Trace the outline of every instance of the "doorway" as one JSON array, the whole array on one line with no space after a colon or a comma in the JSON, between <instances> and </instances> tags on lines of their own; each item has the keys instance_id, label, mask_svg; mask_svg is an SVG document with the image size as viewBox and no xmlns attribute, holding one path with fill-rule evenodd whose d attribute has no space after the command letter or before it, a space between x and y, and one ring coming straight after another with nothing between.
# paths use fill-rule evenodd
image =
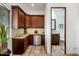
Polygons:
<instances>
[{"instance_id":1,"label":"doorway","mask_svg":"<svg viewBox=\"0 0 79 59\"><path fill-rule=\"evenodd\" d=\"M58 55L62 55L66 54L66 7L51 7L51 41L52 47L51 45L52 54L57 55L60 56ZM59 50L58 51L58 49L59 49ZM57 53L58 54L56 54L56 53Z\"/></svg>"}]
</instances>

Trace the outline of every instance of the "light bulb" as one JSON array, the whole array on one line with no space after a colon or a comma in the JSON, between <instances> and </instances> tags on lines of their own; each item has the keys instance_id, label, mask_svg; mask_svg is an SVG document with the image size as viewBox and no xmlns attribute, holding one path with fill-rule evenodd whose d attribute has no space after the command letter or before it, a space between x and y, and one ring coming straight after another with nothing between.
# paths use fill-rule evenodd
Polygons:
<instances>
[{"instance_id":1,"label":"light bulb","mask_svg":"<svg viewBox=\"0 0 79 59\"><path fill-rule=\"evenodd\" d=\"M34 6L34 4L30 4L33 6Z\"/></svg>"}]
</instances>

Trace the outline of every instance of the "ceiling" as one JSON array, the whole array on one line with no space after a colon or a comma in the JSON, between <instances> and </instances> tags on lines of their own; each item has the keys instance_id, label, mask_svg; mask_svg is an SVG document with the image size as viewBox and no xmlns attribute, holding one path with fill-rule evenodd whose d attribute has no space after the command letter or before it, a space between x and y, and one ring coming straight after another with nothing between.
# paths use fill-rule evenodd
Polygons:
<instances>
[{"instance_id":1,"label":"ceiling","mask_svg":"<svg viewBox=\"0 0 79 59\"><path fill-rule=\"evenodd\" d=\"M31 14L44 14L45 4L46 3L5 3L5 4L10 6L15 5L17 5L21 7L26 13ZM34 4L34 6L31 5Z\"/></svg>"},{"instance_id":2,"label":"ceiling","mask_svg":"<svg viewBox=\"0 0 79 59\"><path fill-rule=\"evenodd\" d=\"M37 11L44 11L45 5L44 3L34 3L33 2L34 6L32 6L32 3L27 3L23 5L27 7L25 8L28 8L28 10Z\"/></svg>"}]
</instances>

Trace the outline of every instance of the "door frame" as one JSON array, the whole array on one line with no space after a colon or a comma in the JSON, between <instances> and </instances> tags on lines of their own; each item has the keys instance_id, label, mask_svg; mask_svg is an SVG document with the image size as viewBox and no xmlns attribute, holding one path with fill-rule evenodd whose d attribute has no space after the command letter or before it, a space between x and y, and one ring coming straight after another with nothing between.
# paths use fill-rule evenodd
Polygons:
<instances>
[{"instance_id":1,"label":"door frame","mask_svg":"<svg viewBox=\"0 0 79 59\"><path fill-rule=\"evenodd\" d=\"M51 7L51 11L50 14L51 14L51 20L52 20L52 8L56 8L58 9L61 8L64 9L64 11L65 13L64 13L65 17L64 17L64 23L65 25L64 25L64 54L66 54L66 7ZM51 35L52 35L52 21L51 21ZM52 52L52 46L51 46L51 52ZM53 45L51 44L51 45Z\"/></svg>"}]
</instances>

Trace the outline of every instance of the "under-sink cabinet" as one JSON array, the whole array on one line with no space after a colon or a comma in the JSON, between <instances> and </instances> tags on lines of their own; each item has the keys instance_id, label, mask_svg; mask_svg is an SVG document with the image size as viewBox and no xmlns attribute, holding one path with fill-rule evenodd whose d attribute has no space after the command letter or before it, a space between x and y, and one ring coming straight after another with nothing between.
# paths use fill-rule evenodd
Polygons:
<instances>
[{"instance_id":1,"label":"under-sink cabinet","mask_svg":"<svg viewBox=\"0 0 79 59\"><path fill-rule=\"evenodd\" d=\"M41 45L45 45L45 35L41 35Z\"/></svg>"},{"instance_id":2,"label":"under-sink cabinet","mask_svg":"<svg viewBox=\"0 0 79 59\"><path fill-rule=\"evenodd\" d=\"M51 40L52 38L51 42L52 40L51 44L54 45L59 45L60 39L60 34L52 34Z\"/></svg>"},{"instance_id":3,"label":"under-sink cabinet","mask_svg":"<svg viewBox=\"0 0 79 59\"><path fill-rule=\"evenodd\" d=\"M13 51L12 49L13 54L21 54L25 52L29 45L32 45L33 44L32 40L33 41L32 37L34 36L30 35L22 39L18 38L20 39L13 38L12 41L12 47Z\"/></svg>"},{"instance_id":4,"label":"under-sink cabinet","mask_svg":"<svg viewBox=\"0 0 79 59\"><path fill-rule=\"evenodd\" d=\"M28 35L28 36L22 39L23 38L17 38L19 39L15 38L12 38L12 53L15 54L23 54L27 49L29 45L33 45L33 35ZM45 45L45 35L41 35L41 45Z\"/></svg>"}]
</instances>

